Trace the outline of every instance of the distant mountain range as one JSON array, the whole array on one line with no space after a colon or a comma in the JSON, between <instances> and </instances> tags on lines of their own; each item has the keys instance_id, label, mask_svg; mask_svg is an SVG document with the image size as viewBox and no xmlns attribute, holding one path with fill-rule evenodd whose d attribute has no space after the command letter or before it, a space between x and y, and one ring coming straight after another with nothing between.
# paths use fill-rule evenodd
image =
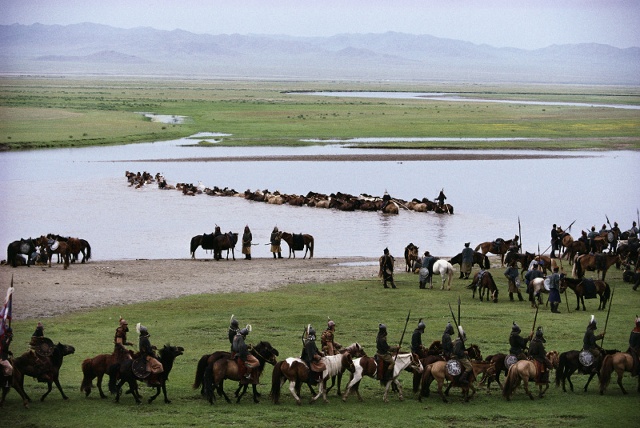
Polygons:
<instances>
[{"instance_id":1,"label":"distant mountain range","mask_svg":"<svg viewBox=\"0 0 640 428\"><path fill-rule=\"evenodd\" d=\"M0 25L0 73L27 74L79 74L169 76L224 78L372 80L406 80L429 81L600 84L640 85L640 47L621 49L608 45L594 44L553 45L542 49L530 50L479 45L464 41L394 32L375 34L341 34L330 37L298 37L282 35L197 34L181 30L167 31L145 27L125 29L90 23L66 26L34 24L30 25Z\"/></svg>"}]
</instances>

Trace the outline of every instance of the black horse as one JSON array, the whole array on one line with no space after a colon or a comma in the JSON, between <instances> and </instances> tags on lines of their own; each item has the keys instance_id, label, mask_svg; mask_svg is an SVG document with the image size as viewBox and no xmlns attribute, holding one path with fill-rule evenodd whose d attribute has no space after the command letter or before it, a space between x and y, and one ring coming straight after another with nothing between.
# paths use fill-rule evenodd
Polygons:
<instances>
[{"instance_id":1,"label":"black horse","mask_svg":"<svg viewBox=\"0 0 640 428\"><path fill-rule=\"evenodd\" d=\"M12 267L16 267L21 263L18 258L20 254L26 255L27 261L27 266L30 266L31 262L30 258L32 254L36 251L36 247L35 242L31 237L27 239L21 239L13 242L8 245L7 252L7 263L11 263Z\"/></svg>"},{"instance_id":2,"label":"black horse","mask_svg":"<svg viewBox=\"0 0 640 428\"><path fill-rule=\"evenodd\" d=\"M138 390L137 380L145 381L149 387L156 387L156 394L152 396L148 399L148 403L152 403L162 390L165 403L171 403L167 396L166 387L166 382L172 369L175 358L183 354L185 348L172 346L167 343L159 352L159 360L163 367L163 372L158 374L151 374L143 378L136 376L132 367L135 360L126 360L120 363L115 364L109 368L109 389L112 394L116 394L115 401L118 402L121 394L121 388L124 383L128 383L132 395L137 403L141 404L141 396Z\"/></svg>"},{"instance_id":3,"label":"black horse","mask_svg":"<svg viewBox=\"0 0 640 428\"><path fill-rule=\"evenodd\" d=\"M228 232L228 233L219 235L215 237L213 241L214 259L218 260L222 259L222 251L227 249L227 254L226 258L228 261L229 254L229 250L231 250L233 259L235 262L235 253L234 249L236 244L238 240L238 233Z\"/></svg>"},{"instance_id":4,"label":"black horse","mask_svg":"<svg viewBox=\"0 0 640 428\"><path fill-rule=\"evenodd\" d=\"M477 264L481 269L490 269L490 262L488 256L484 255L479 252L474 252L473 259L473 264ZM457 264L461 265L462 261L462 253L460 253L455 256L449 261L452 265Z\"/></svg>"},{"instance_id":5,"label":"black horse","mask_svg":"<svg viewBox=\"0 0 640 428\"><path fill-rule=\"evenodd\" d=\"M575 350L564 352L559 355L559 364L556 373L556 386L558 386L562 383L563 392L566 392L565 381L569 383L570 389L573 393L574 389L571 381L571 377L576 371L581 374L588 374L589 377L583 389L586 393L589 384L593 378L593 377L597 375L600 381L600 368L605 356L614 354L620 351L616 350L605 350L602 354L600 360L594 363L596 367L590 368L584 367L579 360L579 355L581 351Z\"/></svg>"},{"instance_id":6,"label":"black horse","mask_svg":"<svg viewBox=\"0 0 640 428\"><path fill-rule=\"evenodd\" d=\"M204 250L214 250L214 234L204 234L202 235L197 235L192 238L190 244L190 248L191 258L195 260L195 252L200 245Z\"/></svg>"}]
</instances>

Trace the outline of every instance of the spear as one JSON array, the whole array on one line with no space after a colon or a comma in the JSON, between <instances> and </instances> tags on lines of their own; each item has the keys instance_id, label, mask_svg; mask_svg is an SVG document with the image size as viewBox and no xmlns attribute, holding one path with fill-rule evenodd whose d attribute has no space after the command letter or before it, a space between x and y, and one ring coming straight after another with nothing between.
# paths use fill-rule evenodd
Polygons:
<instances>
[{"instance_id":1,"label":"spear","mask_svg":"<svg viewBox=\"0 0 640 428\"><path fill-rule=\"evenodd\" d=\"M451 307L451 305L449 302L449 306L452 317L456 326L456 331L458 332L458 336L463 343L464 343L464 339L461 334L459 329L459 325L457 321L456 320L455 316Z\"/></svg>"},{"instance_id":2,"label":"spear","mask_svg":"<svg viewBox=\"0 0 640 428\"><path fill-rule=\"evenodd\" d=\"M612 228L613 228L609 220L607 215L605 213L606 221L607 219L607 223L611 229Z\"/></svg>"},{"instance_id":3,"label":"spear","mask_svg":"<svg viewBox=\"0 0 640 428\"><path fill-rule=\"evenodd\" d=\"M397 358L397 357L399 353L407 327L410 318L410 314L411 310L409 310L406 320L403 332L401 336L400 342L398 346L398 349L394 358L394 365Z\"/></svg>"},{"instance_id":4,"label":"spear","mask_svg":"<svg viewBox=\"0 0 640 428\"><path fill-rule=\"evenodd\" d=\"M521 224L519 216L518 215L518 219L519 237L519 248L521 252L523 247L522 244L522 239L521 228Z\"/></svg>"},{"instance_id":5,"label":"spear","mask_svg":"<svg viewBox=\"0 0 640 428\"><path fill-rule=\"evenodd\" d=\"M14 285L13 274L12 274L10 287L12 290L9 300L7 311L9 312L5 312L11 314L12 312L12 307L13 291ZM11 327L12 318L13 317L9 318L9 327Z\"/></svg>"},{"instance_id":6,"label":"spear","mask_svg":"<svg viewBox=\"0 0 640 428\"><path fill-rule=\"evenodd\" d=\"M537 317L539 309L539 305L536 303L535 302L536 306L536 310L534 318L533 326L531 332L532 330L532 334L535 330L536 323L537 321Z\"/></svg>"},{"instance_id":7,"label":"spear","mask_svg":"<svg viewBox=\"0 0 640 428\"><path fill-rule=\"evenodd\" d=\"M608 322L610 312L611 308L612 301L615 289L615 286L614 286L611 292L611 296L609 300L609 308L607 314L607 316L605 322L604 332L606 333L606 330ZM600 347L603 347L604 335L601 340L601 344Z\"/></svg>"},{"instance_id":8,"label":"spear","mask_svg":"<svg viewBox=\"0 0 640 428\"><path fill-rule=\"evenodd\" d=\"M575 220L567 227L568 228L564 230L567 231L567 232L571 230L572 225L574 224L576 220Z\"/></svg>"},{"instance_id":9,"label":"spear","mask_svg":"<svg viewBox=\"0 0 640 428\"><path fill-rule=\"evenodd\" d=\"M459 295L458 300L458 322L461 323L461 300Z\"/></svg>"}]
</instances>

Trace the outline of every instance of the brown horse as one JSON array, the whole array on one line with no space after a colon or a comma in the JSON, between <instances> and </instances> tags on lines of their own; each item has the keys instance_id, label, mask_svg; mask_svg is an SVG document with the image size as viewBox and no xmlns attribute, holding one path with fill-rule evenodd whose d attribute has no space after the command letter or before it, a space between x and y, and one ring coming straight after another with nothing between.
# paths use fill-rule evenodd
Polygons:
<instances>
[{"instance_id":1,"label":"brown horse","mask_svg":"<svg viewBox=\"0 0 640 428\"><path fill-rule=\"evenodd\" d=\"M632 372L633 366L633 358L630 353L622 352L611 355L606 355L602 363L600 374L600 394L603 395L610 382L612 373L615 371L618 377L617 382L624 395L628 394L622 384L622 379L625 371ZM640 392L640 375L638 378L638 385L637 392Z\"/></svg>"},{"instance_id":2,"label":"brown horse","mask_svg":"<svg viewBox=\"0 0 640 428\"><path fill-rule=\"evenodd\" d=\"M579 279L568 278L564 275L561 275L560 282L560 292L562 293L568 288L573 290L577 299L577 304L576 311L580 310L580 304L581 302L583 311L586 311L584 300L586 294L588 299L591 298L595 298L595 294L599 295L600 301L598 310L604 310L611 294L610 286L605 281L599 280L591 280L583 278ZM589 294L590 289L594 294Z\"/></svg>"},{"instance_id":3,"label":"brown horse","mask_svg":"<svg viewBox=\"0 0 640 428\"><path fill-rule=\"evenodd\" d=\"M499 238L495 241L485 242L481 243L476 246L475 251L479 251L484 255L491 253L496 254L501 256L501 266L504 266L504 258L506 253L507 253L513 242L513 239L509 240L504 240Z\"/></svg>"},{"instance_id":4,"label":"brown horse","mask_svg":"<svg viewBox=\"0 0 640 428\"><path fill-rule=\"evenodd\" d=\"M479 252L474 252L473 257L473 264L477 264L481 269L490 269L490 261L486 255ZM462 253L458 253L457 255L452 258L449 262L453 265L457 264L461 265L462 261Z\"/></svg>"},{"instance_id":5,"label":"brown horse","mask_svg":"<svg viewBox=\"0 0 640 428\"><path fill-rule=\"evenodd\" d=\"M530 264L534 259L536 255L532 253L526 252L523 254L516 251L508 251L505 257L505 263L509 266L513 262L519 263L521 268L521 277L527 271Z\"/></svg>"},{"instance_id":6,"label":"brown horse","mask_svg":"<svg viewBox=\"0 0 640 428\"><path fill-rule=\"evenodd\" d=\"M609 254L598 253L594 254L584 254L576 257L575 260L572 273L574 277L582 278L587 270L596 272L597 277L602 270L602 280L604 281L608 269L609 269L614 263L619 270L621 264L621 260L619 254Z\"/></svg>"},{"instance_id":7,"label":"brown horse","mask_svg":"<svg viewBox=\"0 0 640 428\"><path fill-rule=\"evenodd\" d=\"M594 363L596 365L592 367L585 367L580 361L579 354L580 356L581 351L575 350L560 353L558 367L556 373L556 386L560 386L561 382L563 391L566 392L566 382L568 382L571 390L573 393L574 389L571 377L576 371L581 374L588 374L589 377L584 387L584 392L587 392L587 388L594 376L598 376L599 382L601 378L600 372L604 358L597 359ZM604 350L603 357L607 355L612 355L619 352L618 350Z\"/></svg>"},{"instance_id":8,"label":"brown horse","mask_svg":"<svg viewBox=\"0 0 640 428\"><path fill-rule=\"evenodd\" d=\"M234 249L236 244L238 240L238 233L228 232L228 233L219 235L214 237L213 241L214 259L218 260L222 259L222 251L227 250L226 260L228 260L229 254L229 250L231 250L233 259L235 262L235 253Z\"/></svg>"},{"instance_id":9,"label":"brown horse","mask_svg":"<svg viewBox=\"0 0 640 428\"><path fill-rule=\"evenodd\" d=\"M573 264L574 258L575 260L576 255L586 254L588 252L586 244L582 241L571 241L565 248L565 250L561 258L568 260L570 264Z\"/></svg>"},{"instance_id":10,"label":"brown horse","mask_svg":"<svg viewBox=\"0 0 640 428\"><path fill-rule=\"evenodd\" d=\"M6 396L12 387L16 390L21 397L23 401L23 406L28 409L29 405L29 399L22 386L18 383L15 374L15 370L13 375L5 376L0 370L0 385L2 392L0 399L0 408L2 407L5 401Z\"/></svg>"},{"instance_id":11,"label":"brown horse","mask_svg":"<svg viewBox=\"0 0 640 428\"><path fill-rule=\"evenodd\" d=\"M92 383L93 379L97 378L96 384L101 398L107 398L102 389L102 379L107 372L110 366L124 359L132 359L134 354L132 350L127 350L122 347L116 347L113 353L109 354L100 354L92 358L88 358L83 361L81 365L83 376L81 384L81 391L84 392L86 397L90 395L92 387Z\"/></svg>"},{"instance_id":12,"label":"brown horse","mask_svg":"<svg viewBox=\"0 0 640 428\"><path fill-rule=\"evenodd\" d=\"M415 246L412 242L405 248L404 254L406 266L406 272L411 272L413 268L415 262L419 259L419 255L418 251L419 247Z\"/></svg>"},{"instance_id":13,"label":"brown horse","mask_svg":"<svg viewBox=\"0 0 640 428\"><path fill-rule=\"evenodd\" d=\"M63 237L59 235L53 234L47 234L47 239L53 239L60 242L66 242L68 246L70 252L71 258L71 263L75 263L78 259L78 256L81 252L83 256L81 263L85 263L85 261L91 259L91 247L87 241L83 239L77 238L67 237Z\"/></svg>"},{"instance_id":14,"label":"brown horse","mask_svg":"<svg viewBox=\"0 0 640 428\"><path fill-rule=\"evenodd\" d=\"M490 362L471 362L473 369L472 373L468 379L468 383L463 384L458 382L457 376L455 377L447 373L446 366L447 362L443 361L437 361L426 367L422 377L421 392L418 399L421 401L423 395L428 397L430 394L430 386L434 379L437 383L438 393L444 402L448 401L445 397L452 386L461 388L464 401L467 402L476 393L476 389L474 383L479 374L487 371L494 364ZM445 380L451 382L444 393L443 391L443 385ZM473 392L469 395L469 389Z\"/></svg>"},{"instance_id":15,"label":"brown horse","mask_svg":"<svg viewBox=\"0 0 640 428\"><path fill-rule=\"evenodd\" d=\"M311 384L313 380L309 378L310 370L305 362L299 358L290 357L285 360L280 361L274 365L272 376L271 398L274 404L279 404L281 387L288 379L289 383L289 389L297 404L301 404L300 394L301 384L306 383L311 389ZM319 392L322 393L324 387L322 381L319 385Z\"/></svg>"},{"instance_id":16,"label":"brown horse","mask_svg":"<svg viewBox=\"0 0 640 428\"><path fill-rule=\"evenodd\" d=\"M502 353L498 353L496 354L487 356L485 359L485 362L489 362L493 364L493 369L487 371L486 375L483 378L481 384L486 382L487 386L487 392L489 392L493 381L496 381L502 390L503 386L500 380L500 375L504 373L505 377L507 376L508 372L505 362L505 358L509 355Z\"/></svg>"},{"instance_id":17,"label":"brown horse","mask_svg":"<svg viewBox=\"0 0 640 428\"><path fill-rule=\"evenodd\" d=\"M286 232L281 232L281 239L288 243L289 249L289 258L291 258L292 254L295 259L295 252L300 250L305 249L303 260L306 256L308 251L310 260L313 256L314 246L314 239L312 235L306 234L293 234Z\"/></svg>"},{"instance_id":18,"label":"brown horse","mask_svg":"<svg viewBox=\"0 0 640 428\"><path fill-rule=\"evenodd\" d=\"M34 352L28 351L23 354L14 360L14 381L23 389L25 375L36 378L40 382L46 382L48 385L48 391L39 400L43 401L52 389L52 383L54 383L60 392L64 400L68 399L63 391L59 381L59 371L62 364L64 356L72 354L76 351L72 345L65 345L58 343L54 348L52 355L48 357L37 356ZM24 393L28 401L32 400Z\"/></svg>"},{"instance_id":19,"label":"brown horse","mask_svg":"<svg viewBox=\"0 0 640 428\"><path fill-rule=\"evenodd\" d=\"M51 263L53 254L59 254L63 258L64 264L64 269L67 269L69 266L71 253L67 243L62 241L58 241L52 238L48 238L43 235L36 240L36 244L40 246L44 249L46 256L48 260L48 267L51 267Z\"/></svg>"},{"instance_id":20,"label":"brown horse","mask_svg":"<svg viewBox=\"0 0 640 428\"><path fill-rule=\"evenodd\" d=\"M498 291L497 286L490 272L488 271L480 271L475 274L472 283L466 288L473 289L473 293L472 298L475 298L476 288L478 291L480 301L483 301L486 291L486 300L489 301L490 299L496 304L498 300Z\"/></svg>"},{"instance_id":21,"label":"brown horse","mask_svg":"<svg viewBox=\"0 0 640 428\"><path fill-rule=\"evenodd\" d=\"M525 392L532 401L534 398L528 386L530 380L534 380L539 387L539 398L543 397L549 387L549 380L543 381L540 378L539 365L543 364L533 360L520 360L509 368L508 374L503 389L503 397L509 401L518 386L522 382ZM551 361L554 368L558 366L558 353L554 351L547 352L547 358Z\"/></svg>"},{"instance_id":22,"label":"brown horse","mask_svg":"<svg viewBox=\"0 0 640 428\"><path fill-rule=\"evenodd\" d=\"M205 394L208 398L210 403L213 404L214 396L213 391L217 390L218 394L224 397L229 404L231 401L224 391L223 386L224 380L227 379L240 382L240 386L234 395L237 397L236 403L238 403L247 390L250 382L253 388L253 399L254 403L259 403L258 397L261 395L257 392L257 386L261 375L267 363L274 365L278 362L276 358L279 354L277 349L273 348L269 342L261 341L256 346L251 349L251 354L255 356L259 362L259 367L253 369L251 379L247 380L240 372L237 361L228 353L226 358L218 358L213 362L209 364L204 374L204 388Z\"/></svg>"}]
</instances>

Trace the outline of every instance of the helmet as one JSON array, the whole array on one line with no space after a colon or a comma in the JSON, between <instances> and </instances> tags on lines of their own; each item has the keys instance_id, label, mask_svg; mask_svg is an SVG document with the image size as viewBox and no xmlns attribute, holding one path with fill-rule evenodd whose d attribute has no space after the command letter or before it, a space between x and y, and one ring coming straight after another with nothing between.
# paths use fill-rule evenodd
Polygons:
<instances>
[{"instance_id":1,"label":"helmet","mask_svg":"<svg viewBox=\"0 0 640 428\"><path fill-rule=\"evenodd\" d=\"M124 318L120 317L119 324L120 326L124 326L129 324L127 322Z\"/></svg>"},{"instance_id":2,"label":"helmet","mask_svg":"<svg viewBox=\"0 0 640 428\"><path fill-rule=\"evenodd\" d=\"M421 320L423 319L420 319L417 327L419 330L424 331L425 327L426 329L426 324Z\"/></svg>"},{"instance_id":3,"label":"helmet","mask_svg":"<svg viewBox=\"0 0 640 428\"><path fill-rule=\"evenodd\" d=\"M449 322L448 322L445 329L444 333L451 334L455 333L454 332L454 330L452 324Z\"/></svg>"},{"instance_id":4,"label":"helmet","mask_svg":"<svg viewBox=\"0 0 640 428\"><path fill-rule=\"evenodd\" d=\"M593 330L597 329L597 322L594 315L591 315L590 322L589 320L588 328L593 329Z\"/></svg>"},{"instance_id":5,"label":"helmet","mask_svg":"<svg viewBox=\"0 0 640 428\"><path fill-rule=\"evenodd\" d=\"M279 232L278 228L276 225L273 230L274 234L275 233Z\"/></svg>"},{"instance_id":6,"label":"helmet","mask_svg":"<svg viewBox=\"0 0 640 428\"><path fill-rule=\"evenodd\" d=\"M515 323L515 321L514 320L512 328L512 332L520 333L521 331L520 327Z\"/></svg>"},{"instance_id":7,"label":"helmet","mask_svg":"<svg viewBox=\"0 0 640 428\"><path fill-rule=\"evenodd\" d=\"M315 336L316 334L316 332L314 328L310 326L309 325L308 332L308 336Z\"/></svg>"},{"instance_id":8,"label":"helmet","mask_svg":"<svg viewBox=\"0 0 640 428\"><path fill-rule=\"evenodd\" d=\"M328 328L336 327L334 326L336 325L334 321L330 320L329 320L327 324Z\"/></svg>"},{"instance_id":9,"label":"helmet","mask_svg":"<svg viewBox=\"0 0 640 428\"><path fill-rule=\"evenodd\" d=\"M386 331L387 328L385 324L380 323L379 326L379 331Z\"/></svg>"},{"instance_id":10,"label":"helmet","mask_svg":"<svg viewBox=\"0 0 640 428\"><path fill-rule=\"evenodd\" d=\"M636 316L635 322L636 326L636 327L640 328L640 316Z\"/></svg>"},{"instance_id":11,"label":"helmet","mask_svg":"<svg viewBox=\"0 0 640 428\"><path fill-rule=\"evenodd\" d=\"M249 332L250 331L246 328L242 328L239 332L239 334L244 335L242 336L247 336Z\"/></svg>"},{"instance_id":12,"label":"helmet","mask_svg":"<svg viewBox=\"0 0 640 428\"><path fill-rule=\"evenodd\" d=\"M231 320L230 326L234 328L238 328L239 327L239 323L237 319L233 318Z\"/></svg>"},{"instance_id":13,"label":"helmet","mask_svg":"<svg viewBox=\"0 0 640 428\"><path fill-rule=\"evenodd\" d=\"M142 336L147 336L149 335L148 330L145 326L141 325L141 323L138 323L136 326L136 331Z\"/></svg>"},{"instance_id":14,"label":"helmet","mask_svg":"<svg viewBox=\"0 0 640 428\"><path fill-rule=\"evenodd\" d=\"M389 252L388 248L385 248L383 252L385 253L383 254L389 254Z\"/></svg>"}]
</instances>

